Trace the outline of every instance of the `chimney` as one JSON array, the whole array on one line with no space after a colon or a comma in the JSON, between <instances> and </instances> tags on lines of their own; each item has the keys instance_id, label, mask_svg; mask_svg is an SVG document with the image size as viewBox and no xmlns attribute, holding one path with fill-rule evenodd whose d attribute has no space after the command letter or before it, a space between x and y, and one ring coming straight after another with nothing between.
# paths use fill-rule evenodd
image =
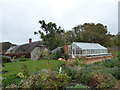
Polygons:
<instances>
[{"instance_id":1,"label":"chimney","mask_svg":"<svg viewBox=\"0 0 120 90\"><path fill-rule=\"evenodd\" d=\"M32 43L32 38L29 38L29 43Z\"/></svg>"}]
</instances>

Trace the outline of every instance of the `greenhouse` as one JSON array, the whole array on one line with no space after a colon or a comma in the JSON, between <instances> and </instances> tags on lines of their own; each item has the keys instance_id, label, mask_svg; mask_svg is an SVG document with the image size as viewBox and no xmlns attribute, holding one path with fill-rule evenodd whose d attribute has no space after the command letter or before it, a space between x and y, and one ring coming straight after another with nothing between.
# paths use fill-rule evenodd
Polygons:
<instances>
[{"instance_id":1,"label":"greenhouse","mask_svg":"<svg viewBox=\"0 0 120 90\"><path fill-rule=\"evenodd\" d=\"M72 53L70 54L72 54L72 58L75 58L77 56L85 56L98 55L103 55L108 54L108 49L105 47L97 43L85 43L77 42L73 42L71 46Z\"/></svg>"}]
</instances>

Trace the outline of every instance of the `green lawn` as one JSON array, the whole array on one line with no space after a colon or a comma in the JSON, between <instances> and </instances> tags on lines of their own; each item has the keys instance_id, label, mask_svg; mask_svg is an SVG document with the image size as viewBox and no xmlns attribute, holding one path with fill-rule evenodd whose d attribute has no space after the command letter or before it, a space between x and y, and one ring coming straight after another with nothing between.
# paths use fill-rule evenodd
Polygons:
<instances>
[{"instance_id":1,"label":"green lawn","mask_svg":"<svg viewBox=\"0 0 120 90\"><path fill-rule=\"evenodd\" d=\"M120 55L120 51L112 51L114 52L109 52L111 53L117 55L115 56Z\"/></svg>"},{"instance_id":2,"label":"green lawn","mask_svg":"<svg viewBox=\"0 0 120 90\"><path fill-rule=\"evenodd\" d=\"M18 62L7 63L3 64L6 66L4 67L6 68L2 69L9 72L3 74L3 77L5 77L13 73L17 73L22 71L21 66L22 68L23 64L27 65L28 69L29 72L32 73L38 72L40 70L47 68L53 69L57 69L58 65L61 64L66 63L64 61L52 60L49 61L49 62L49 66L47 63L48 61L46 60L37 60L35 61L31 60L29 61L21 61L23 62L18 61Z\"/></svg>"}]
</instances>

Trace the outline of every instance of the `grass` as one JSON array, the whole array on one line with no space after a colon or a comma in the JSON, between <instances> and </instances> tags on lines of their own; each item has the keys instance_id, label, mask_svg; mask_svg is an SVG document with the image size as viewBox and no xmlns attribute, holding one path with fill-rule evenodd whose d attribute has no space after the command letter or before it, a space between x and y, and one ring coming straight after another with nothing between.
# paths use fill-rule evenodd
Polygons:
<instances>
[{"instance_id":1,"label":"grass","mask_svg":"<svg viewBox=\"0 0 120 90\"><path fill-rule=\"evenodd\" d=\"M31 60L29 61L21 61L23 62L17 61L19 62L6 63L4 64L5 66L3 70L5 71L9 71L8 72L3 74L3 77L5 77L13 73L17 73L22 72L22 69L21 69L23 65L23 64L27 65L28 70L30 73L34 73L39 71L40 70L48 68L51 69L57 69L58 65L60 64L64 64L65 62L64 61L52 60L49 61L49 65L47 60L37 60L35 61Z\"/></svg>"},{"instance_id":2,"label":"grass","mask_svg":"<svg viewBox=\"0 0 120 90\"><path fill-rule=\"evenodd\" d=\"M120 55L120 51L111 51L113 52L109 52L111 53L116 55L116 56Z\"/></svg>"}]
</instances>

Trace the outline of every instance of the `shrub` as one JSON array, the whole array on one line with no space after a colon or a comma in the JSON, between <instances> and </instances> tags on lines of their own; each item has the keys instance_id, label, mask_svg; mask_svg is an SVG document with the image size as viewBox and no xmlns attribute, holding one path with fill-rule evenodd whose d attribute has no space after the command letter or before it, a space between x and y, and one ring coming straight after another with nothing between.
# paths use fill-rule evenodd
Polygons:
<instances>
[{"instance_id":1,"label":"shrub","mask_svg":"<svg viewBox=\"0 0 120 90\"><path fill-rule=\"evenodd\" d=\"M62 47L61 49L56 51L57 52L52 53L49 55L49 59L57 60L59 58L65 58L63 59L68 60L69 57L67 53L66 55L64 52L64 48Z\"/></svg>"},{"instance_id":2,"label":"shrub","mask_svg":"<svg viewBox=\"0 0 120 90\"><path fill-rule=\"evenodd\" d=\"M66 63L66 67L71 67L75 66L75 60L70 60L72 61L67 61Z\"/></svg>"},{"instance_id":3,"label":"shrub","mask_svg":"<svg viewBox=\"0 0 120 90\"><path fill-rule=\"evenodd\" d=\"M80 78L80 72L81 68L82 67L78 66L70 67L70 66L65 68L65 72L66 72L68 76L70 76L72 80L74 80L78 82L80 82L79 76Z\"/></svg>"},{"instance_id":4,"label":"shrub","mask_svg":"<svg viewBox=\"0 0 120 90\"><path fill-rule=\"evenodd\" d=\"M2 63L6 63L11 62L11 58L8 56L2 56Z\"/></svg>"},{"instance_id":5,"label":"shrub","mask_svg":"<svg viewBox=\"0 0 120 90\"><path fill-rule=\"evenodd\" d=\"M116 82L116 80L111 74L107 73L99 72L100 71L96 71L91 73L89 79L90 77L89 81L90 80L88 83L88 85L92 86L90 87L101 88L113 88L111 87L115 86Z\"/></svg>"},{"instance_id":6,"label":"shrub","mask_svg":"<svg viewBox=\"0 0 120 90\"><path fill-rule=\"evenodd\" d=\"M70 86L66 88L89 88L81 84L77 84L74 86Z\"/></svg>"},{"instance_id":7,"label":"shrub","mask_svg":"<svg viewBox=\"0 0 120 90\"><path fill-rule=\"evenodd\" d=\"M21 77L20 79L16 74L12 74L10 75L4 79L3 78L2 84L3 82L3 87L5 87L12 84L13 83L17 84L21 81Z\"/></svg>"},{"instance_id":8,"label":"shrub","mask_svg":"<svg viewBox=\"0 0 120 90\"><path fill-rule=\"evenodd\" d=\"M56 78L56 83L58 88L63 88L67 87L68 83L69 84L68 80L71 78L65 74L61 73L57 75Z\"/></svg>"},{"instance_id":9,"label":"shrub","mask_svg":"<svg viewBox=\"0 0 120 90\"><path fill-rule=\"evenodd\" d=\"M29 77L29 72L27 66L28 65L23 64L21 68L22 69L22 73L27 77Z\"/></svg>"},{"instance_id":10,"label":"shrub","mask_svg":"<svg viewBox=\"0 0 120 90\"><path fill-rule=\"evenodd\" d=\"M114 68L110 68L109 67L108 72L114 76L115 78L119 80L120 78L120 68L118 67L112 67Z\"/></svg>"},{"instance_id":11,"label":"shrub","mask_svg":"<svg viewBox=\"0 0 120 90\"><path fill-rule=\"evenodd\" d=\"M105 65L107 67L112 68L116 66L118 66L119 68L120 64L120 60L105 60L107 61L103 61L103 65Z\"/></svg>"},{"instance_id":12,"label":"shrub","mask_svg":"<svg viewBox=\"0 0 120 90\"><path fill-rule=\"evenodd\" d=\"M80 81L84 84L88 85L92 87L99 88L110 88L114 86L116 81L116 79L109 73L107 68L105 66L95 65L88 65L84 67L83 66L80 72Z\"/></svg>"},{"instance_id":13,"label":"shrub","mask_svg":"<svg viewBox=\"0 0 120 90\"><path fill-rule=\"evenodd\" d=\"M18 58L18 61L27 61L31 59L25 58Z\"/></svg>"},{"instance_id":14,"label":"shrub","mask_svg":"<svg viewBox=\"0 0 120 90\"><path fill-rule=\"evenodd\" d=\"M65 74L62 73L58 74L58 73L54 71L48 70L47 72L45 71L44 73L44 71L40 73L29 77L25 80L20 83L20 84L16 86L17 85L13 85L13 86L21 88L38 88L42 89L49 88L59 89L60 88L64 88L68 86L70 77Z\"/></svg>"},{"instance_id":15,"label":"shrub","mask_svg":"<svg viewBox=\"0 0 120 90\"><path fill-rule=\"evenodd\" d=\"M22 75L24 74L20 72L16 75L20 78L24 78L26 76Z\"/></svg>"}]
</instances>

